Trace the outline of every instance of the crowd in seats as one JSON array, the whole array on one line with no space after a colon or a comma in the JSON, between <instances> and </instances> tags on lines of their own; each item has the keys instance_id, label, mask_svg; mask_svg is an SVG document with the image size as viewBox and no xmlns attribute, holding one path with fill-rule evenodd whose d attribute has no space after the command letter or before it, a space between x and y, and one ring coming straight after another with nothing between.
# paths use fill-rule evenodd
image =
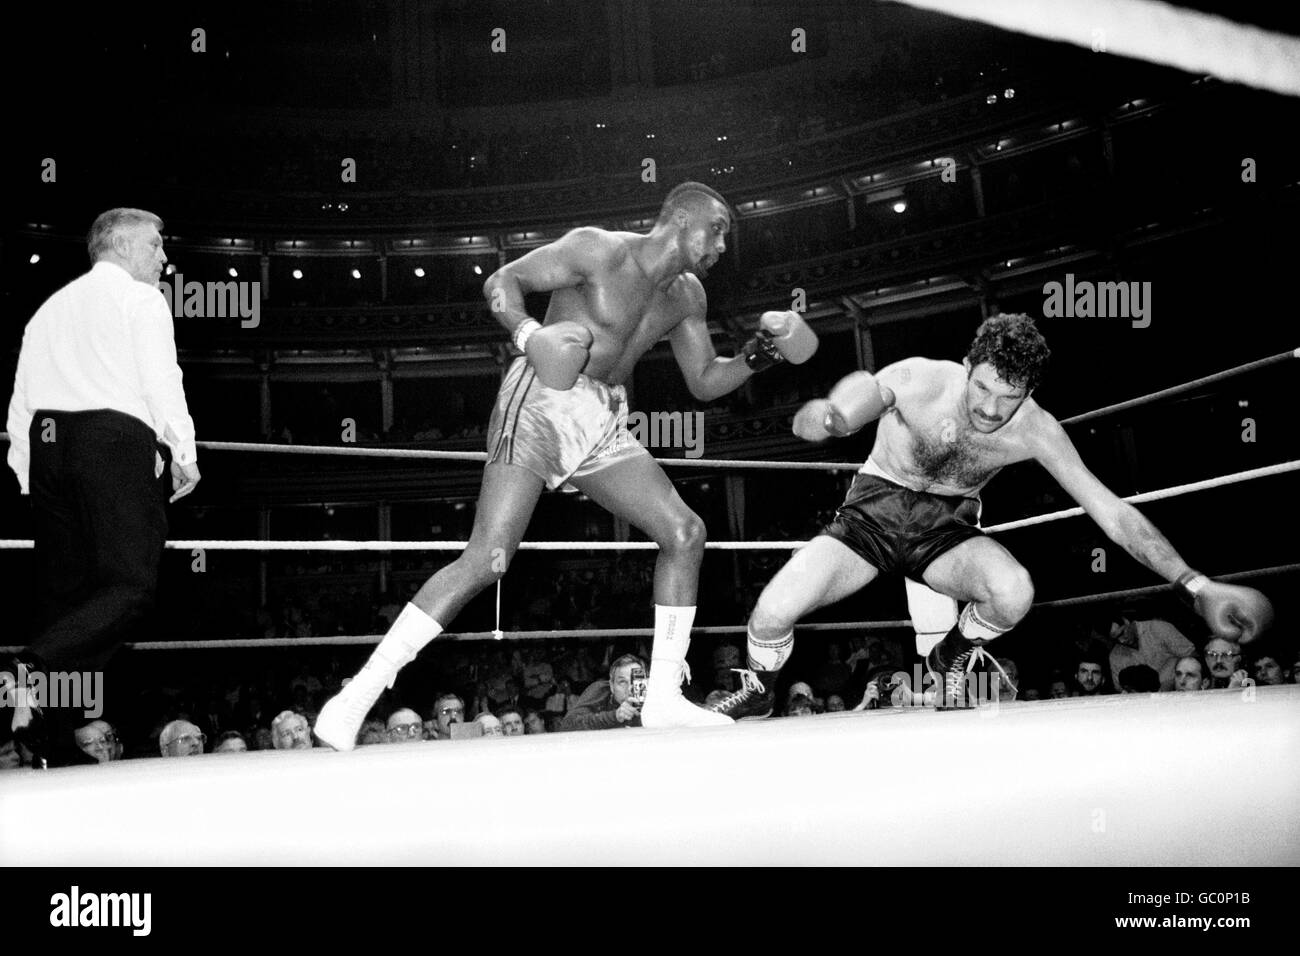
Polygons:
<instances>
[{"instance_id":1,"label":"crowd in seats","mask_svg":"<svg viewBox=\"0 0 1300 956\"><path fill-rule=\"evenodd\" d=\"M357 736L359 746L616 729L638 726L649 659L649 639L588 639L440 645L402 673L395 687L383 694ZM333 648L320 657L291 649L250 653L275 655L273 664L257 666L255 656L182 679L161 669L145 677L152 685L113 707L112 720L92 719L76 730L76 741L89 762L312 748L311 723L357 663ZM1058 666L1028 675L1007 655L988 673L980 696L1006 704L1125 693L1183 693L1218 689L1257 693L1270 686L1300 682L1300 656L1269 635L1246 647L1215 637L1198 648L1164 620L1118 615L1093 624L1088 636L1053 650ZM804 637L777 684L775 718L933 704L933 686L912 649L911 633L875 632L842 640ZM713 704L740 689L745 662L742 642L697 640L693 680L685 693L698 704ZM0 769L26 765L31 755L13 741L0 748Z\"/></svg>"}]
</instances>

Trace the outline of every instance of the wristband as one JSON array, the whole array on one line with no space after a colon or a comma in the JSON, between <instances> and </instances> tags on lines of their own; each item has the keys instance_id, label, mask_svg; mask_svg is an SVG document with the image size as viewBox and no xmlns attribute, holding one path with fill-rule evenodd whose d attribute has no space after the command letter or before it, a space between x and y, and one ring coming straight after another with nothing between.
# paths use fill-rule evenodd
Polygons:
<instances>
[{"instance_id":1,"label":"wristband","mask_svg":"<svg viewBox=\"0 0 1300 956\"><path fill-rule=\"evenodd\" d=\"M1209 582L1209 578L1199 572L1190 570L1179 577L1176 583L1181 593L1194 603L1199 594Z\"/></svg>"},{"instance_id":2,"label":"wristband","mask_svg":"<svg viewBox=\"0 0 1300 956\"><path fill-rule=\"evenodd\" d=\"M786 361L774 345L771 335L765 330L761 330L746 342L743 349L746 364L753 372L759 372Z\"/></svg>"},{"instance_id":3,"label":"wristband","mask_svg":"<svg viewBox=\"0 0 1300 956\"><path fill-rule=\"evenodd\" d=\"M526 352L526 343L533 333L542 328L541 324L534 320L528 319L517 327L513 335L513 341L516 348L521 352Z\"/></svg>"}]
</instances>

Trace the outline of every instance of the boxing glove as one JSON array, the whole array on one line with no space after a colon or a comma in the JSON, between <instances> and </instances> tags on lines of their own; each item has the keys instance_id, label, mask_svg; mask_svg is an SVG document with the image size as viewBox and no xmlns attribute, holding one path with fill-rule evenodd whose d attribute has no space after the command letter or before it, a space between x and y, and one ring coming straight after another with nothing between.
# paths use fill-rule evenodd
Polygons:
<instances>
[{"instance_id":1,"label":"boxing glove","mask_svg":"<svg viewBox=\"0 0 1300 956\"><path fill-rule=\"evenodd\" d=\"M1214 581L1202 575L1192 572L1179 579L1179 585L1191 599L1194 607L1217 637L1243 644L1249 643L1270 626L1273 618L1273 608L1267 597L1255 589Z\"/></svg>"},{"instance_id":2,"label":"boxing glove","mask_svg":"<svg viewBox=\"0 0 1300 956\"><path fill-rule=\"evenodd\" d=\"M769 311L762 314L759 331L745 344L743 351L747 365L756 372L761 371L783 362L802 365L816 352L819 342L818 337L797 312L791 311L781 312Z\"/></svg>"},{"instance_id":3,"label":"boxing glove","mask_svg":"<svg viewBox=\"0 0 1300 956\"><path fill-rule=\"evenodd\" d=\"M870 372L854 372L840 380L831 391L827 399L829 406L824 425L830 435L841 437L853 434L878 417L892 404L893 396L889 390L880 386Z\"/></svg>"},{"instance_id":4,"label":"boxing glove","mask_svg":"<svg viewBox=\"0 0 1300 956\"><path fill-rule=\"evenodd\" d=\"M830 403L824 399L818 399L805 403L794 416L792 428L794 434L801 439L812 442L821 442L832 436L825 426L826 419L830 409Z\"/></svg>"},{"instance_id":5,"label":"boxing glove","mask_svg":"<svg viewBox=\"0 0 1300 956\"><path fill-rule=\"evenodd\" d=\"M516 341L536 371L538 380L546 387L558 390L567 390L573 387L589 359L593 335L589 329L576 322L563 321L516 334Z\"/></svg>"}]
</instances>

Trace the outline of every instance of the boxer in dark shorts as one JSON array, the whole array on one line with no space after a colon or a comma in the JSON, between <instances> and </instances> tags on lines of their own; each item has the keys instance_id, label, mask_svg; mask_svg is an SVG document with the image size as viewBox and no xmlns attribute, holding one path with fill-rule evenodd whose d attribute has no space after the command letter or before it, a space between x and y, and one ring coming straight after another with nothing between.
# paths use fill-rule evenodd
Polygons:
<instances>
[{"instance_id":1,"label":"boxer in dark shorts","mask_svg":"<svg viewBox=\"0 0 1300 956\"><path fill-rule=\"evenodd\" d=\"M822 534L840 541L867 562L884 573L900 573L918 581L930 563L942 554L969 539L984 535L978 526L981 503L978 498L936 495L912 490L870 472L858 474L834 520L823 529Z\"/></svg>"},{"instance_id":2,"label":"boxer in dark shorts","mask_svg":"<svg viewBox=\"0 0 1300 956\"><path fill-rule=\"evenodd\" d=\"M749 669L742 671L742 688L713 708L736 719L767 716L771 712L777 673L791 655L794 626L805 614L855 593L882 573L899 573L909 578L909 602L918 636L922 633L914 592L925 592L950 607L966 602L959 617L927 653L927 663L939 686L941 707L971 707L967 676L980 666L997 666L982 648L1018 623L1033 605L1033 585L1027 571L1005 547L979 530L979 492L1002 467L1023 460L1038 460L1115 543L1167 581L1177 582L1214 633L1247 643L1271 622L1271 605L1259 591L1213 581L1192 570L1148 519L1105 487L1085 466L1061 425L1031 397L1047 363L1049 349L1028 315L999 315L984 321L962 363L909 358L872 373L854 372L835 386L827 399L809 402L794 416L794 434L811 442L846 436L879 419L871 454L833 522L787 562L762 592L748 624Z\"/></svg>"}]
</instances>

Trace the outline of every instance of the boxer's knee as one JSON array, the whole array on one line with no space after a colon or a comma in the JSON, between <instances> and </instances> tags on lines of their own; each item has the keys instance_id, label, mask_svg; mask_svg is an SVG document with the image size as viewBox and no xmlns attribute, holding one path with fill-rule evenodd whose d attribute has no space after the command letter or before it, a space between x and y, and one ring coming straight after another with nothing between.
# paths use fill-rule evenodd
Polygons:
<instances>
[{"instance_id":1,"label":"boxer's knee","mask_svg":"<svg viewBox=\"0 0 1300 956\"><path fill-rule=\"evenodd\" d=\"M996 569L985 580L986 600L999 624L1010 625L1017 623L1027 615L1034 602L1034 586L1028 571L1018 563Z\"/></svg>"},{"instance_id":2,"label":"boxer's knee","mask_svg":"<svg viewBox=\"0 0 1300 956\"><path fill-rule=\"evenodd\" d=\"M770 587L764 591L751 614L748 624L749 633L761 640L771 641L788 634L793 628L799 617L798 611L789 597Z\"/></svg>"},{"instance_id":3,"label":"boxer's knee","mask_svg":"<svg viewBox=\"0 0 1300 956\"><path fill-rule=\"evenodd\" d=\"M661 537L657 542L661 548L678 554L689 553L702 553L707 539L706 527L702 519L695 513L688 509L674 516L666 526Z\"/></svg>"}]
</instances>

